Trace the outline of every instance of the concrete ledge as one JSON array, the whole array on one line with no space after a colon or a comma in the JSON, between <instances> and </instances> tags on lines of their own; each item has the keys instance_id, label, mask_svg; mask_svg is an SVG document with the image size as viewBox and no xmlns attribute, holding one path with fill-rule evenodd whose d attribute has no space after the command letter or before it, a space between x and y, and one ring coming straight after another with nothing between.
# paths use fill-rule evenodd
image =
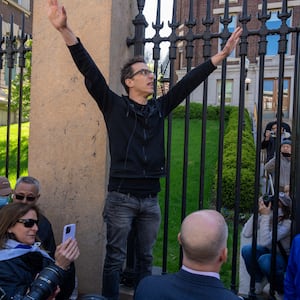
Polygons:
<instances>
[{"instance_id":1,"label":"concrete ledge","mask_svg":"<svg viewBox=\"0 0 300 300\"><path fill-rule=\"evenodd\" d=\"M133 298L134 293L134 289L132 288L127 287L123 285L120 285L120 300L132 300Z\"/></svg>"}]
</instances>

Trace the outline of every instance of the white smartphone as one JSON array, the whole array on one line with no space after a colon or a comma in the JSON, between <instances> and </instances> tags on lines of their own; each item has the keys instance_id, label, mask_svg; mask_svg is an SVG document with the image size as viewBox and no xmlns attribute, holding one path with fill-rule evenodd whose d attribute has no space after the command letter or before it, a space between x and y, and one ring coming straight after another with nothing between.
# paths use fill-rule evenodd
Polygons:
<instances>
[{"instance_id":1,"label":"white smartphone","mask_svg":"<svg viewBox=\"0 0 300 300\"><path fill-rule=\"evenodd\" d=\"M64 242L69 238L75 239L76 231L76 224L67 224L66 226L65 224L63 231L63 235L62 242Z\"/></svg>"}]
</instances>

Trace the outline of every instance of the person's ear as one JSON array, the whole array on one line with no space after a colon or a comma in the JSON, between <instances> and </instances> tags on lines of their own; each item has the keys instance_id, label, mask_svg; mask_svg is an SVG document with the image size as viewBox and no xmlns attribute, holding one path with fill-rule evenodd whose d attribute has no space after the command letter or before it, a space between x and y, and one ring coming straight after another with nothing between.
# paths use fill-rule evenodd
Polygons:
<instances>
[{"instance_id":1,"label":"person's ear","mask_svg":"<svg viewBox=\"0 0 300 300\"><path fill-rule=\"evenodd\" d=\"M179 231L177 238L180 245L182 245L181 240L181 234Z\"/></svg>"},{"instance_id":2,"label":"person's ear","mask_svg":"<svg viewBox=\"0 0 300 300\"><path fill-rule=\"evenodd\" d=\"M226 247L222 249L219 260L220 260L221 263L225 263L227 261L228 255L228 248Z\"/></svg>"},{"instance_id":3,"label":"person's ear","mask_svg":"<svg viewBox=\"0 0 300 300\"><path fill-rule=\"evenodd\" d=\"M125 78L125 83L128 88L129 88L133 87L134 83L132 79L131 78L127 78L126 80Z\"/></svg>"}]
</instances>

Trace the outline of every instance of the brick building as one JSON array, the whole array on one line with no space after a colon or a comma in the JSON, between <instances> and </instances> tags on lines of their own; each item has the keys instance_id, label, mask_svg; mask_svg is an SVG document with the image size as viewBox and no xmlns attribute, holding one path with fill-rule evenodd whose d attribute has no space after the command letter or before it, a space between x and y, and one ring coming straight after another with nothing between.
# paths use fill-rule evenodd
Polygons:
<instances>
[{"instance_id":1,"label":"brick building","mask_svg":"<svg viewBox=\"0 0 300 300\"><path fill-rule=\"evenodd\" d=\"M278 45L279 35L269 35L267 38L268 43L265 60L263 110L264 116L273 118L276 112L277 107L278 75L279 67ZM258 93L259 63L258 46L259 38L256 34L248 37L247 71L246 86L245 105L251 113L254 111ZM287 53L285 55L284 80L284 88L283 111L286 118L290 118L292 114L293 100L293 83L296 44L295 33L288 35ZM226 104L238 105L239 93L239 59L235 52L227 61L226 100ZM262 11L262 1L252 0L247 2L247 15L251 18L247 25L248 31L260 30L262 24L258 18ZM207 7L207 0L200 0L198 1L193 1L193 17L196 21L196 25L193 29L193 33L203 33L205 26L201 23L206 19ZM216 33L221 32L223 27L220 21L224 16L224 0L212 0L210 9L213 20L213 24L210 29ZM209 104L215 105L219 104L220 98L220 88L221 70L218 70L209 77ZM266 24L268 29L280 28L281 22L277 14L282 11L283 2L279 1L268 1L267 8L270 17ZM243 0L229 0L229 14L232 18L232 21L227 28L232 32L236 26L240 25L239 18L243 13ZM190 5L190 0L179 0L177 6L177 18L180 24L179 31L186 31L187 27L183 24L189 19ZM286 1L288 10L291 14L287 21L288 27L299 26L300 12L300 1ZM181 42L181 47L179 47L179 56L177 62L177 74L180 79L186 73L185 44ZM193 65L197 65L203 61L203 43L200 41L196 41L194 47L194 52ZM201 101L202 97L202 87L199 87L191 97L192 101ZM215 38L212 44L212 54L216 53L220 48L220 44Z\"/></svg>"},{"instance_id":2,"label":"brick building","mask_svg":"<svg viewBox=\"0 0 300 300\"><path fill-rule=\"evenodd\" d=\"M7 28L8 25L9 27L11 15L15 16L14 17L14 25L19 29L22 23L22 16L24 13L25 17L25 33L30 34L32 33L32 18L33 4L33 0L0 0L0 10L3 20L2 27L2 32L3 36L6 32L10 32Z\"/></svg>"}]
</instances>

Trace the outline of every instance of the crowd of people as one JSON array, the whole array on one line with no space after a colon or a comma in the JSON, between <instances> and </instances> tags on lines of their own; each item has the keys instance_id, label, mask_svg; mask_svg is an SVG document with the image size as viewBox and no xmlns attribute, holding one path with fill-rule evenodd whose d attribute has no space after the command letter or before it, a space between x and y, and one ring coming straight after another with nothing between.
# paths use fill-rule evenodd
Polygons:
<instances>
[{"instance_id":1,"label":"crowd of people","mask_svg":"<svg viewBox=\"0 0 300 300\"><path fill-rule=\"evenodd\" d=\"M135 300L161 299L241 299L236 294L225 288L220 279L220 268L227 258L227 245L228 229L224 217L216 210L203 210L192 213L183 220L178 236L178 240L183 252L182 268L175 274L152 276L152 251L160 225L161 215L157 195L160 190L160 178L165 175L164 142L164 120L193 90L199 86L236 47L243 30L238 27L231 35L223 49L209 59L192 70L164 95L157 99L149 99L154 91L154 75L142 57L135 57L127 62L121 70L121 82L127 94L120 96L111 90L100 70L80 41L68 25L66 9L55 0L47 0L48 18L53 27L59 32L70 52L76 66L83 76L88 91L97 104L104 117L108 134L111 159L108 189L103 215L106 226L106 254L104 263L102 283L102 296L108 300L119 300L120 277L126 257L127 239L134 222L136 239L136 269ZM69 299L75 288L76 278L74 261L79 257L79 249L76 239L70 238L56 246L51 224L38 207L37 202L40 196L40 183L35 177L27 176L18 178L13 190L6 176L0 178L0 298L7 299ZM270 281L270 273L273 223L277 223L276 289L281 294L288 290L287 295L299 295L297 261L300 237L295 238L290 252L291 209L292 205L291 198L285 192L289 183L291 147L290 130L288 124L282 122L282 129L277 131L277 121L267 125L262 144L262 148L267 150L266 170L272 174L275 170L275 158L276 139L280 138L281 147L280 158L280 194L268 203L262 196L259 200L259 241L254 258L251 245L246 245L241 249L248 273L255 278L257 293L261 292L265 282ZM253 220L252 215L242 231L245 236L252 236ZM273 204L278 197L278 221L273 218ZM34 298L34 293L45 293L39 298ZM51 289L45 282L53 282Z\"/></svg>"},{"instance_id":2,"label":"crowd of people","mask_svg":"<svg viewBox=\"0 0 300 300\"><path fill-rule=\"evenodd\" d=\"M0 210L0 299L23 299L23 297L28 297L28 299L59 299L64 300L69 299L75 289L75 267L74 262L80 254L76 239L68 239L63 243L56 245L54 236L51 224L47 218L43 215L38 207L37 202L40 196L40 186L39 182L36 178L29 176L19 177L13 190L7 177L0 176L0 193L1 197L5 197L6 201L2 203Z\"/></svg>"},{"instance_id":3,"label":"crowd of people","mask_svg":"<svg viewBox=\"0 0 300 300\"><path fill-rule=\"evenodd\" d=\"M70 239L54 248L54 254L52 254L54 239L51 224L38 208L37 201L40 196L40 184L36 178L28 176L18 178L14 189L11 189L8 179L0 176L0 195L8 195L8 200L0 209L0 299L69 299L75 287L75 270L74 261L79 257L79 249L75 239ZM227 245L228 229L225 220L221 214L214 210L202 210L189 214L183 222L177 239L183 250L183 261L182 268L178 273L166 276L148 276L142 279L138 285L134 296L135 300L150 299L195 299L199 297L206 299L241 299L232 292L224 287L219 274L222 265L227 259ZM53 282L56 286L48 287L45 283L45 278ZM40 226L46 219L49 226Z\"/></svg>"},{"instance_id":4,"label":"crowd of people","mask_svg":"<svg viewBox=\"0 0 300 300\"><path fill-rule=\"evenodd\" d=\"M258 201L258 215L256 231L257 231L256 249L253 249L253 244L242 245L241 252L248 274L255 279L255 294L262 294L265 286L272 280L271 268L272 260L272 247L276 247L276 253L275 266L273 269L275 273L273 287L279 298L280 299L296 299L286 295L287 284L284 278L292 278L291 274L287 268L290 255L291 233L291 223L292 201L289 195L290 180L291 174L291 154L292 148L291 129L288 123L280 120L281 127L278 131L278 120L277 119L267 124L263 134L263 139L261 143L261 149L266 152L264 163L265 175L268 181L267 185L262 187L262 195ZM253 234L253 221L254 215L251 216L244 226L242 232L243 237L248 238L252 238ZM278 176L278 189L275 189L274 184L276 176ZM279 143L280 151L277 157L276 152L277 143ZM276 236L273 233L273 228L277 228ZM278 196L274 194L275 190L279 192ZM273 243L274 236L278 239ZM277 219L273 218L276 212ZM277 171L277 164L279 166Z\"/></svg>"}]
</instances>

